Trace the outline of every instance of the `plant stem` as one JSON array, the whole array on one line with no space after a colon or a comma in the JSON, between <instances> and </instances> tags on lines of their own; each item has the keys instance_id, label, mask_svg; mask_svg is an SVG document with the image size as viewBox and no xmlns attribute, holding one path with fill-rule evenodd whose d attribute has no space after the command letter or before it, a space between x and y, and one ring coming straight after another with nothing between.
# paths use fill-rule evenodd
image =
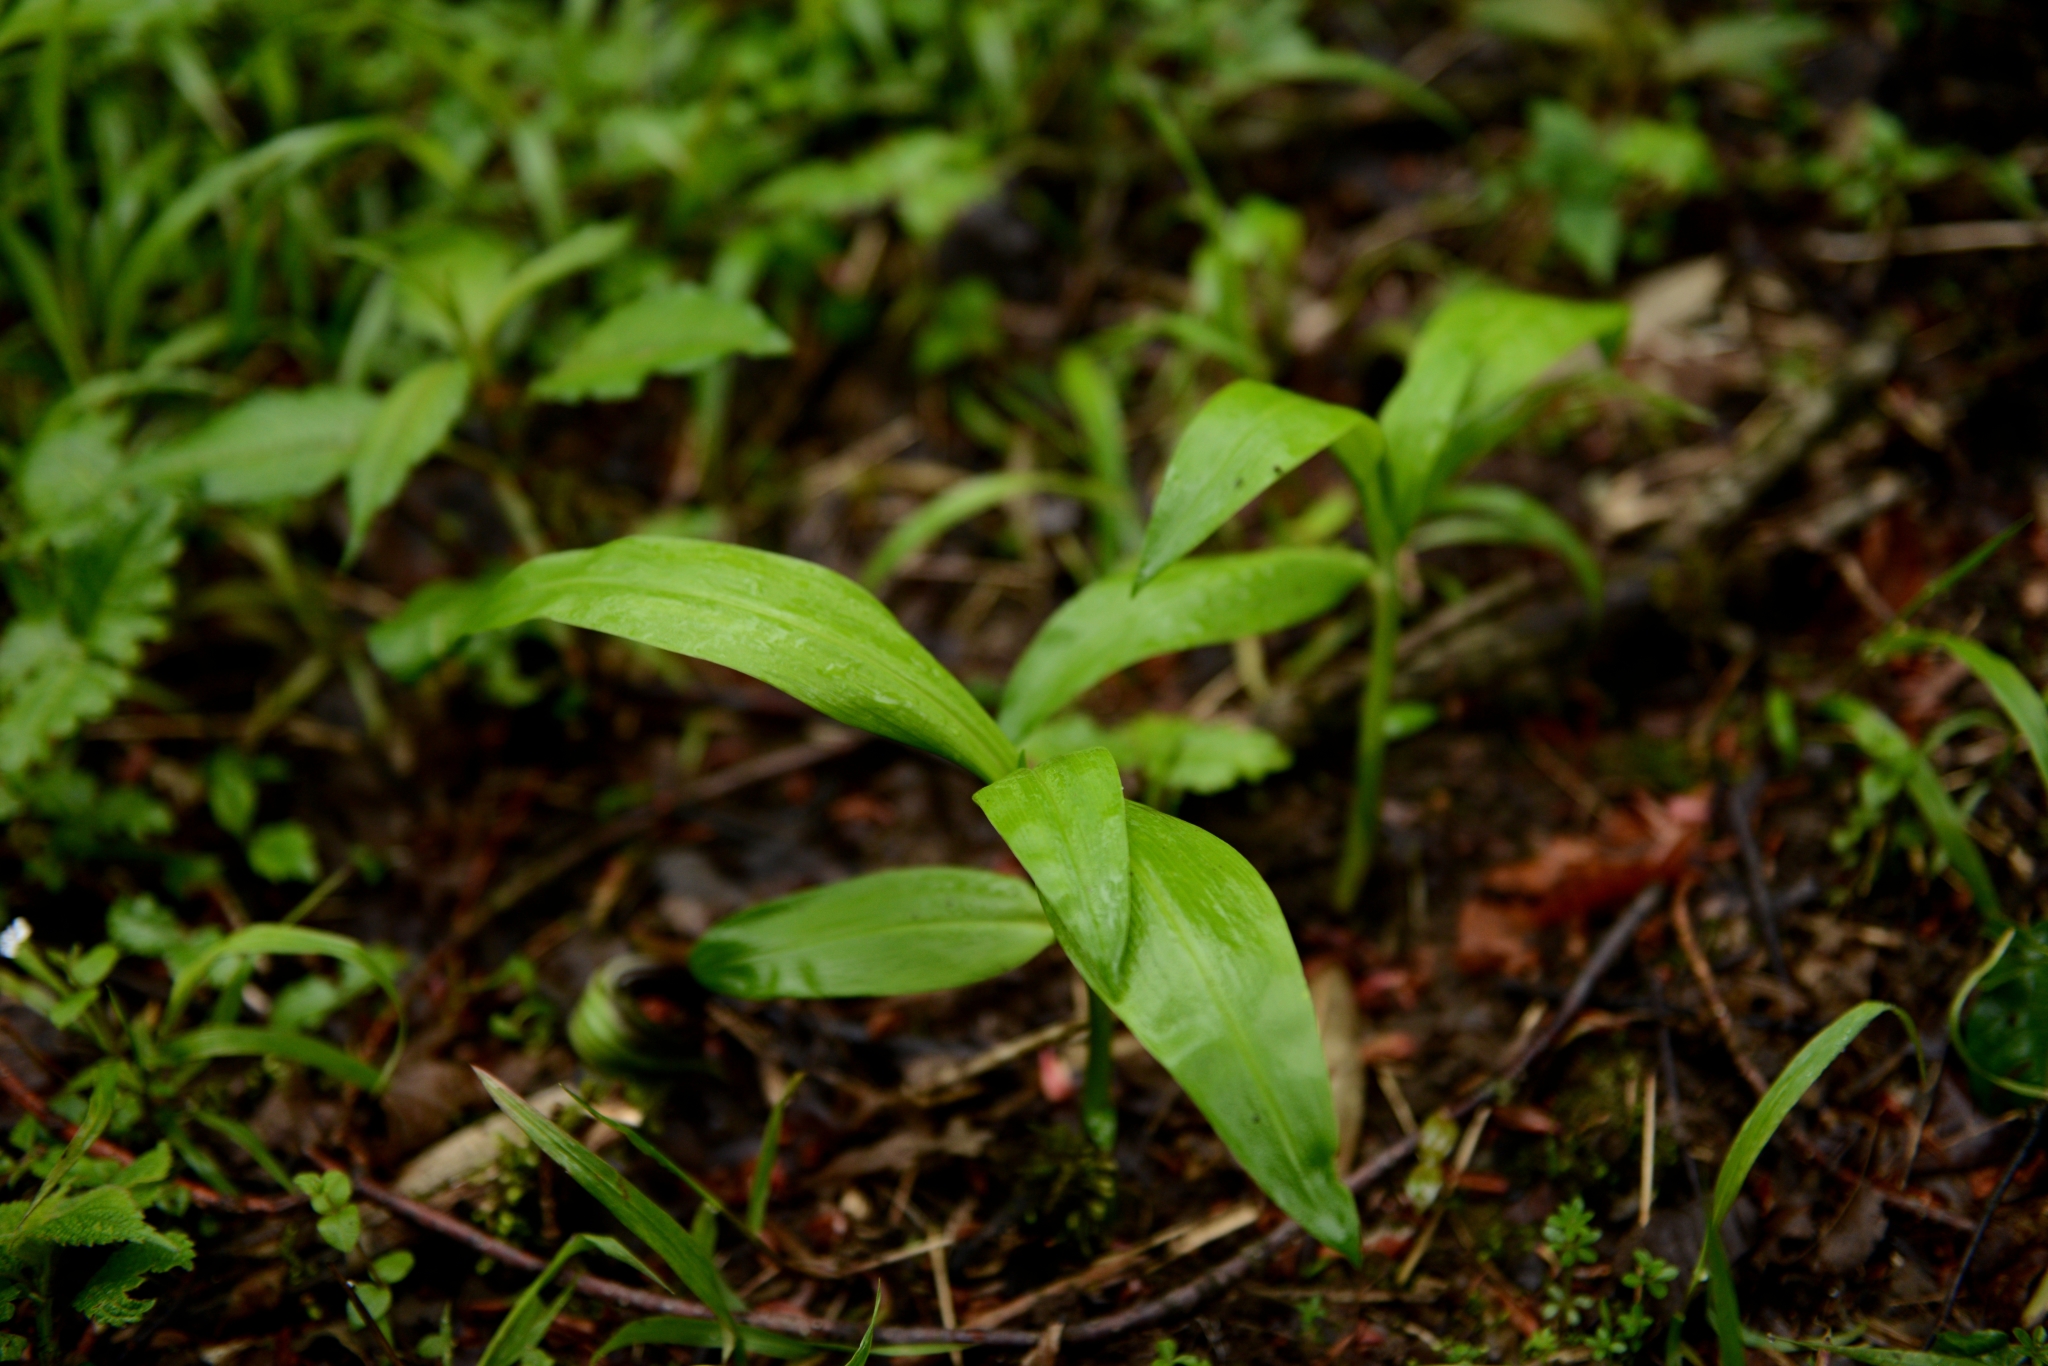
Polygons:
<instances>
[{"instance_id":1,"label":"plant stem","mask_svg":"<svg viewBox=\"0 0 2048 1366\"><path fill-rule=\"evenodd\" d=\"M1089 991L1089 1045L1082 1101L1084 1128L1097 1147L1105 1152L1113 1151L1117 1130L1117 1115L1110 1093L1112 1061L1111 1046L1115 1020L1108 1006L1091 987Z\"/></svg>"},{"instance_id":2,"label":"plant stem","mask_svg":"<svg viewBox=\"0 0 2048 1366\"><path fill-rule=\"evenodd\" d=\"M1385 749L1385 722L1392 686L1401 607L1397 574L1391 562L1375 565L1370 581L1375 606L1369 667L1361 702L1355 787L1333 895L1334 907L1342 912L1352 908L1368 873L1377 841Z\"/></svg>"}]
</instances>

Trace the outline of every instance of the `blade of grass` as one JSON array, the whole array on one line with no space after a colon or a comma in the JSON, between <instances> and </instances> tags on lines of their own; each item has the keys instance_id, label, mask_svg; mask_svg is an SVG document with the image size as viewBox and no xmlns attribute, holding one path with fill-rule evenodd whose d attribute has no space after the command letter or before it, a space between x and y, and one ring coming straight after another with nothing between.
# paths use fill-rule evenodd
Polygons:
<instances>
[{"instance_id":1,"label":"blade of grass","mask_svg":"<svg viewBox=\"0 0 2048 1366\"><path fill-rule=\"evenodd\" d=\"M772 1176L779 1149L781 1130L786 1109L804 1078L803 1072L791 1077L772 1107L765 1126L749 1195L746 1223L748 1235L758 1238L764 1225L767 1206L772 1187Z\"/></svg>"}]
</instances>

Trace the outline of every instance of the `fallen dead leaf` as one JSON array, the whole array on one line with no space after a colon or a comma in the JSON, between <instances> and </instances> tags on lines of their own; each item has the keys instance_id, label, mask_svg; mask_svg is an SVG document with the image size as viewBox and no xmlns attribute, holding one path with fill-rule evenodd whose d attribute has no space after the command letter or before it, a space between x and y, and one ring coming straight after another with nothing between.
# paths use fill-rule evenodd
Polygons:
<instances>
[{"instance_id":1,"label":"fallen dead leaf","mask_svg":"<svg viewBox=\"0 0 2048 1366\"><path fill-rule=\"evenodd\" d=\"M1331 1083L1338 1130L1337 1170L1348 1171L1356 1151L1365 1111L1365 1067L1368 1060L1360 1053L1360 1016L1351 979L1343 964L1330 957L1313 964L1307 975L1324 1056Z\"/></svg>"}]
</instances>

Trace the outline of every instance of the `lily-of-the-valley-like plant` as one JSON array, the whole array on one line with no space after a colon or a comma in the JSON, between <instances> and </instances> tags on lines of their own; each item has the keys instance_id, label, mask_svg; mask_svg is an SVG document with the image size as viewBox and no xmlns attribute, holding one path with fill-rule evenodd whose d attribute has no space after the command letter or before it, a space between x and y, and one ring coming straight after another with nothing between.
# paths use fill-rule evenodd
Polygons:
<instances>
[{"instance_id":1,"label":"lily-of-the-valley-like plant","mask_svg":"<svg viewBox=\"0 0 2048 1366\"><path fill-rule=\"evenodd\" d=\"M1230 845L1188 823L1126 799L1115 759L1096 747L1025 769L1015 740L867 591L829 569L771 552L706 541L631 536L603 546L533 558L475 597L458 622L441 617L447 639L539 618L603 631L733 668L782 689L831 718L951 759L987 783L975 797L1036 885L985 870L951 867L892 869L746 909L713 927L693 950L691 969L712 990L747 998L893 995L965 986L1020 966L1057 939L1090 988L1102 1024L1111 1011L1186 1090L1251 1177L1320 1241L1354 1259L1360 1250L1357 1206L1336 1172L1337 1135L1331 1091L1307 988L1284 916L1262 878ZM1142 604L1123 591L1119 611L1146 624L1105 650L1098 636L1032 647L1044 670L1033 694L1050 710L1140 657L1276 629L1326 609L1359 582L1359 556L1343 550L1299 550L1248 557L1217 557L1171 570ZM1107 1102L1108 1029L1098 1027L1090 1061L1089 1134L1105 1146L1115 1132Z\"/></svg>"},{"instance_id":2,"label":"lily-of-the-valley-like plant","mask_svg":"<svg viewBox=\"0 0 2048 1366\"><path fill-rule=\"evenodd\" d=\"M1357 745L1356 782L1334 894L1340 908L1354 903L1370 865L1376 832L1402 604L1399 559L1405 553L1467 543L1521 543L1549 550L1563 558L1596 610L1601 594L1598 570L1588 549L1567 523L1533 496L1505 484L1459 482L1471 465L1524 425L1552 388L1538 381L1590 342L1612 352L1626 331L1628 312L1621 304L1571 301L1492 287L1475 287L1456 294L1435 311L1418 334L1402 379L1374 418L1249 379L1226 386L1200 410L1173 450L1133 574L1097 582L1056 613L1039 640L1054 639L1070 619L1084 619L1112 594L1135 599L1132 617L1170 609L1176 579L1215 561L1183 558L1284 475L1328 448L1356 485L1370 556L1356 555L1358 577L1372 597L1372 635ZM1017 699L1031 689L1039 665L1029 650L1012 676L1003 711L1007 730L1043 715Z\"/></svg>"}]
</instances>

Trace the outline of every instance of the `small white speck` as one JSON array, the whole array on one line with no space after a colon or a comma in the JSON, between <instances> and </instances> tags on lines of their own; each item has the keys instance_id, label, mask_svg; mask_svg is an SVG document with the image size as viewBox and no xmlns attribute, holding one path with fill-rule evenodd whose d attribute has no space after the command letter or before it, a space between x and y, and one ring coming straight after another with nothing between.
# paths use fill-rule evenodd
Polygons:
<instances>
[{"instance_id":1,"label":"small white speck","mask_svg":"<svg viewBox=\"0 0 2048 1366\"><path fill-rule=\"evenodd\" d=\"M15 917L0 934L0 956L12 961L16 958L21 948L32 937L32 928L26 920L20 917Z\"/></svg>"}]
</instances>

